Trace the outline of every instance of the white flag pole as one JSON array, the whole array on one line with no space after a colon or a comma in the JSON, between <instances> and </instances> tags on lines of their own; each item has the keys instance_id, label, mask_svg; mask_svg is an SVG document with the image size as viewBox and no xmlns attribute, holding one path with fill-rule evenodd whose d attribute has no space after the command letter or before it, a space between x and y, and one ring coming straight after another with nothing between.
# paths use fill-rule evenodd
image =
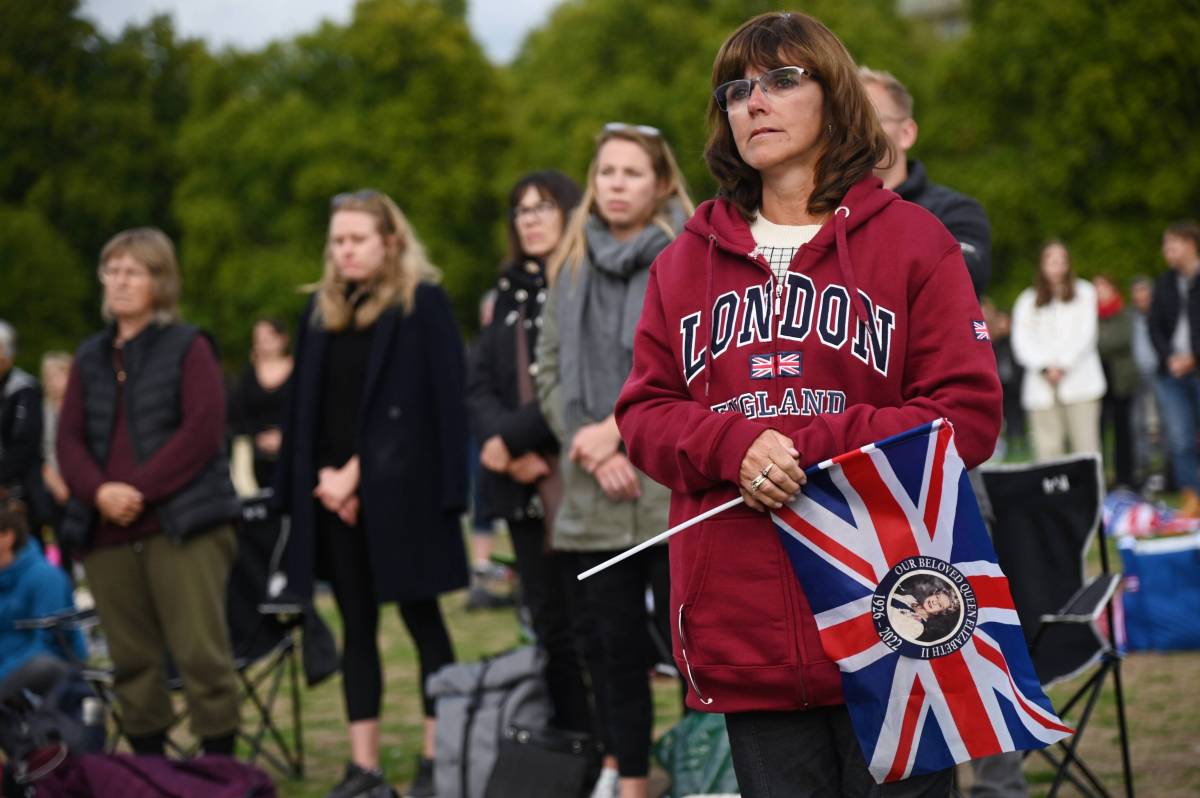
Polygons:
<instances>
[{"instance_id":1,"label":"white flag pole","mask_svg":"<svg viewBox=\"0 0 1200 798\"><path fill-rule=\"evenodd\" d=\"M702 513L643 542L577 575L577 579L581 581L626 559L645 549L662 541L713 516L742 503L744 499L740 496L727 502Z\"/></svg>"}]
</instances>

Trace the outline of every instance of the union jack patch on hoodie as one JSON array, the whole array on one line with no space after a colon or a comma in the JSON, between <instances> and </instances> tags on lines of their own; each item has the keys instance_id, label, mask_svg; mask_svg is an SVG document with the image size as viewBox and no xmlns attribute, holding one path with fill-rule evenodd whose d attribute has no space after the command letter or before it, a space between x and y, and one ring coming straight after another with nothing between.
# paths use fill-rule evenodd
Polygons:
<instances>
[{"instance_id":1,"label":"union jack patch on hoodie","mask_svg":"<svg viewBox=\"0 0 1200 798\"><path fill-rule=\"evenodd\" d=\"M991 341L989 330L985 321L974 320L976 321L972 321L972 326L975 340L980 341Z\"/></svg>"},{"instance_id":2,"label":"union jack patch on hoodie","mask_svg":"<svg viewBox=\"0 0 1200 798\"><path fill-rule=\"evenodd\" d=\"M750 355L750 378L756 380L777 377L800 377L802 372L801 363L801 352L779 352L772 354Z\"/></svg>"}]
</instances>

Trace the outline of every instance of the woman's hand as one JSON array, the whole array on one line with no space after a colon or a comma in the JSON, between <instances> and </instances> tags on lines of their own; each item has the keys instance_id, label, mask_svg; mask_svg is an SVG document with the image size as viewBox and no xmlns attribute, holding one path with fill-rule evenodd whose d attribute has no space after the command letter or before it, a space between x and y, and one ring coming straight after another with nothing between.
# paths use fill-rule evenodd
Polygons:
<instances>
[{"instance_id":1,"label":"woman's hand","mask_svg":"<svg viewBox=\"0 0 1200 798\"><path fill-rule=\"evenodd\" d=\"M338 517L348 526L356 526L360 508L360 501L356 495L350 497L337 512Z\"/></svg>"},{"instance_id":2,"label":"woman's hand","mask_svg":"<svg viewBox=\"0 0 1200 798\"><path fill-rule=\"evenodd\" d=\"M511 460L505 473L514 481L521 484L532 484L545 477L550 475L550 468L546 460L536 453L529 452L518 458Z\"/></svg>"},{"instance_id":3,"label":"woman's hand","mask_svg":"<svg viewBox=\"0 0 1200 798\"><path fill-rule=\"evenodd\" d=\"M608 498L613 502L630 501L636 499L641 495L640 485L636 471L626 456L619 453L614 453L594 470L593 475L597 480Z\"/></svg>"},{"instance_id":4,"label":"woman's hand","mask_svg":"<svg viewBox=\"0 0 1200 798\"><path fill-rule=\"evenodd\" d=\"M484 442L480 452L480 463L484 468L497 473L506 473L512 462L511 454L500 435L494 435Z\"/></svg>"},{"instance_id":5,"label":"woman's hand","mask_svg":"<svg viewBox=\"0 0 1200 798\"><path fill-rule=\"evenodd\" d=\"M620 434L613 415L603 421L581 427L575 435L568 453L569 459L594 476L598 467L616 453L621 443Z\"/></svg>"},{"instance_id":6,"label":"woman's hand","mask_svg":"<svg viewBox=\"0 0 1200 798\"><path fill-rule=\"evenodd\" d=\"M1063 369L1056 367L1048 367L1042 370L1043 376L1052 387L1056 387L1061 381L1065 374Z\"/></svg>"},{"instance_id":7,"label":"woman's hand","mask_svg":"<svg viewBox=\"0 0 1200 798\"><path fill-rule=\"evenodd\" d=\"M255 447L261 452L267 455L272 456L277 455L281 447L282 439L282 434L280 428L270 428L257 433L254 437Z\"/></svg>"},{"instance_id":8,"label":"woman's hand","mask_svg":"<svg viewBox=\"0 0 1200 798\"><path fill-rule=\"evenodd\" d=\"M340 468L324 467L318 473L318 483L313 492L314 497L318 498L326 509L333 513L339 513L349 500L355 497L360 478L359 459L356 455Z\"/></svg>"},{"instance_id":9,"label":"woman's hand","mask_svg":"<svg viewBox=\"0 0 1200 798\"><path fill-rule=\"evenodd\" d=\"M739 488L747 506L759 511L777 508L794 497L806 482L806 477L799 464L799 454L790 438L774 430L765 430L753 442L743 458L739 474Z\"/></svg>"},{"instance_id":10,"label":"woman's hand","mask_svg":"<svg viewBox=\"0 0 1200 798\"><path fill-rule=\"evenodd\" d=\"M104 518L119 526L128 526L142 513L144 502L142 494L135 488L129 484L118 482L106 482L101 485L97 491L95 498L96 507Z\"/></svg>"}]
</instances>

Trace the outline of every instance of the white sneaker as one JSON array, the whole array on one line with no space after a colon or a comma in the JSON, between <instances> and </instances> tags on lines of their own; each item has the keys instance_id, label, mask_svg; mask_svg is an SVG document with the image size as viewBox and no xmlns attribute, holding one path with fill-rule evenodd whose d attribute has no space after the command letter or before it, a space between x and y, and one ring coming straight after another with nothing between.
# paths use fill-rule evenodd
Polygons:
<instances>
[{"instance_id":1,"label":"white sneaker","mask_svg":"<svg viewBox=\"0 0 1200 798\"><path fill-rule=\"evenodd\" d=\"M590 798L619 798L619 775L617 769L603 768L592 792Z\"/></svg>"}]
</instances>

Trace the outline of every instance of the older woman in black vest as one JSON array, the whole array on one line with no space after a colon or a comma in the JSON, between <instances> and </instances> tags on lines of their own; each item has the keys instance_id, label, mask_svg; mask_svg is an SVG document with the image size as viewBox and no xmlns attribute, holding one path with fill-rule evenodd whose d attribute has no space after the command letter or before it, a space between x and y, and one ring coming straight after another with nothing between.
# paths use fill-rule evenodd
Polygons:
<instances>
[{"instance_id":1,"label":"older woman in black vest","mask_svg":"<svg viewBox=\"0 0 1200 798\"><path fill-rule=\"evenodd\" d=\"M445 293L435 284L439 276L400 209L383 193L369 190L334 197L322 279L297 328L296 367L276 479L277 495L293 519L288 554L288 590L302 597L310 595L314 575L330 579L343 623L343 679L351 752L344 778L329 796L390 795L379 768L379 715L383 679L377 640L379 603L395 601L418 650L426 734L416 781L407 795L432 795L433 706L423 688L427 676L455 658L436 596L467 585L467 569L459 519L466 506L467 486L464 349Z\"/></svg>"},{"instance_id":2,"label":"older woman in black vest","mask_svg":"<svg viewBox=\"0 0 1200 798\"><path fill-rule=\"evenodd\" d=\"M81 344L73 364L61 414L57 448L59 463L71 494L61 535L79 549L115 667L115 687L130 742L137 753L163 753L166 732L174 718L164 667L164 652L169 653L181 676L194 731L207 753L232 754L238 719L237 687L225 616L226 585L237 548L231 522L240 513L222 446L225 425L223 379L211 343L197 328L178 322L179 274L172 242L159 229L141 228L118 233L102 250L99 273L104 292L103 313L111 325Z\"/></svg>"}]
</instances>

